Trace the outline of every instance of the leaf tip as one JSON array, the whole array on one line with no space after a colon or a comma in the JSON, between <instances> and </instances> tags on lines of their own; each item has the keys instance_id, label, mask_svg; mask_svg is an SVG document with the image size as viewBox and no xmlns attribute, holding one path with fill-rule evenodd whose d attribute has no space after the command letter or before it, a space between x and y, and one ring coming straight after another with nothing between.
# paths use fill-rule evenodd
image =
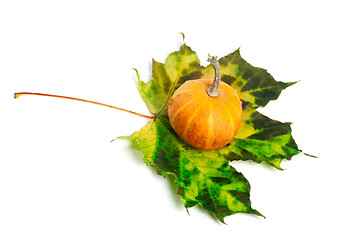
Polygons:
<instances>
[{"instance_id":1,"label":"leaf tip","mask_svg":"<svg viewBox=\"0 0 339 240\"><path fill-rule=\"evenodd\" d=\"M251 213L256 215L260 217L264 217L262 218L266 219L266 216L265 216L258 211L254 209L253 208Z\"/></svg>"},{"instance_id":2,"label":"leaf tip","mask_svg":"<svg viewBox=\"0 0 339 240\"><path fill-rule=\"evenodd\" d=\"M182 40L185 45L185 34L181 32L178 33L182 35Z\"/></svg>"},{"instance_id":3,"label":"leaf tip","mask_svg":"<svg viewBox=\"0 0 339 240\"><path fill-rule=\"evenodd\" d=\"M282 171L286 170L281 167L281 163L283 159L281 159L283 158L279 159L276 161L268 162L268 166L269 165L277 169L278 170Z\"/></svg>"},{"instance_id":4,"label":"leaf tip","mask_svg":"<svg viewBox=\"0 0 339 240\"><path fill-rule=\"evenodd\" d=\"M239 47L233 52L239 55L240 57L240 48L242 47Z\"/></svg>"},{"instance_id":5,"label":"leaf tip","mask_svg":"<svg viewBox=\"0 0 339 240\"><path fill-rule=\"evenodd\" d=\"M302 80L296 80L298 81L290 82L285 83L289 86L291 86L301 81Z\"/></svg>"},{"instance_id":6,"label":"leaf tip","mask_svg":"<svg viewBox=\"0 0 339 240\"><path fill-rule=\"evenodd\" d=\"M125 139L129 138L125 136L120 136L118 137L117 137L113 139L110 141L111 143L118 139Z\"/></svg>"},{"instance_id":7,"label":"leaf tip","mask_svg":"<svg viewBox=\"0 0 339 240\"><path fill-rule=\"evenodd\" d=\"M303 154L309 157L315 158L319 158L319 156L312 155L307 153L302 152Z\"/></svg>"},{"instance_id":8,"label":"leaf tip","mask_svg":"<svg viewBox=\"0 0 339 240\"><path fill-rule=\"evenodd\" d=\"M136 68L132 68L136 73L136 75L138 79L139 82L140 80L140 76L138 70Z\"/></svg>"},{"instance_id":9,"label":"leaf tip","mask_svg":"<svg viewBox=\"0 0 339 240\"><path fill-rule=\"evenodd\" d=\"M227 225L224 220L224 217L223 216L219 216L215 213L213 213L214 217L218 220L223 224Z\"/></svg>"}]
</instances>

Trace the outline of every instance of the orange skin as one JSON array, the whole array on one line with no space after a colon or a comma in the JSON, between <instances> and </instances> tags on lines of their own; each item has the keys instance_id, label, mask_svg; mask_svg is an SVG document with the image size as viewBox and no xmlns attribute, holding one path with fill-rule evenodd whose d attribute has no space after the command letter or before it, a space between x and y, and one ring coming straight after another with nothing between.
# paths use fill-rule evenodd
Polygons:
<instances>
[{"instance_id":1,"label":"orange skin","mask_svg":"<svg viewBox=\"0 0 339 240\"><path fill-rule=\"evenodd\" d=\"M187 81L176 90L171 99L168 108L168 115L172 126L174 130L179 136L183 140L190 145L195 148L206 150L216 150L221 148L228 144L233 138L238 130L240 125L242 112L242 103L236 91L227 84L221 81L219 87L217 97L210 97L206 91L213 81L212 79L200 79Z\"/></svg>"}]
</instances>

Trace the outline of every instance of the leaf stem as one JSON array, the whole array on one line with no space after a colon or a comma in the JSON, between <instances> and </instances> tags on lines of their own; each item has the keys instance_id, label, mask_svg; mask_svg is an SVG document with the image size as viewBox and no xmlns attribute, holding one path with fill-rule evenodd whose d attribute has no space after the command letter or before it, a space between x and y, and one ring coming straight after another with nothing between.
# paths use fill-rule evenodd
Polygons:
<instances>
[{"instance_id":1,"label":"leaf stem","mask_svg":"<svg viewBox=\"0 0 339 240\"><path fill-rule=\"evenodd\" d=\"M208 60L212 65L214 69L215 73L215 77L213 82L211 86L207 89L207 92L210 97L217 97L218 95L218 88L220 83L221 77L221 69L219 63L217 59L217 56L212 56L208 55Z\"/></svg>"},{"instance_id":2,"label":"leaf stem","mask_svg":"<svg viewBox=\"0 0 339 240\"><path fill-rule=\"evenodd\" d=\"M152 119L155 117L151 116L145 115L131 111L121 108L105 104L93 101L77 98L64 96L48 94L37 93L25 92L18 92L20 93L15 93L14 96L15 99L23 95L32 95L43 96L59 98L74 100L83 102L90 103L102 106L111 108L122 111L126 112L139 116L146 118Z\"/></svg>"}]
</instances>

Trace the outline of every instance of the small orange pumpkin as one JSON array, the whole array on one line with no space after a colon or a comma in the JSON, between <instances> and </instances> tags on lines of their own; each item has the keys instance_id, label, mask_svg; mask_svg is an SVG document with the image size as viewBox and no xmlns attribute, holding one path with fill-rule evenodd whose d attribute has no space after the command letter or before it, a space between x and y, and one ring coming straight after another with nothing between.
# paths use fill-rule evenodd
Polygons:
<instances>
[{"instance_id":1,"label":"small orange pumpkin","mask_svg":"<svg viewBox=\"0 0 339 240\"><path fill-rule=\"evenodd\" d=\"M179 136L183 140L188 144L195 148L207 150L214 150L222 148L232 140L239 128L241 120L242 110L242 103L237 93L232 87L225 83L220 81L221 77L220 67L216 57L208 57L213 66L216 74L215 79L200 79L187 81L175 91L168 105L168 115L172 126L174 130Z\"/></svg>"}]
</instances>

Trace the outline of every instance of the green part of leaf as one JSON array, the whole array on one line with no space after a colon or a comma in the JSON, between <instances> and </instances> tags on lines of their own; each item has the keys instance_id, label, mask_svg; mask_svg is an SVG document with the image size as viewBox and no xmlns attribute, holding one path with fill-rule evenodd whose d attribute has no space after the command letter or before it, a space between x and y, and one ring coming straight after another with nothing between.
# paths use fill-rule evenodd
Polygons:
<instances>
[{"instance_id":1,"label":"green part of leaf","mask_svg":"<svg viewBox=\"0 0 339 240\"><path fill-rule=\"evenodd\" d=\"M235 137L228 146L220 150L220 153L224 153L225 157L230 160L252 160L258 163L265 162L278 169L282 170L280 165L283 159L290 160L295 155L301 152L294 140L291 134L291 123L283 123L269 118L258 112L249 105L247 105L243 112L241 125L238 132Z\"/></svg>"},{"instance_id":2,"label":"green part of leaf","mask_svg":"<svg viewBox=\"0 0 339 240\"><path fill-rule=\"evenodd\" d=\"M192 207L200 203L204 208L214 214L214 216L222 222L224 222L224 217L237 213L250 213L262 216L259 212L251 208L251 203L249 199L250 185L243 175L235 170L221 154L215 151L203 151L192 148L182 141L175 133L172 128L166 115L164 114L152 120L142 129L127 138L137 143L144 154L144 161L154 167L158 173L164 176L170 174L175 176L178 187L177 192L181 197L186 208Z\"/></svg>"},{"instance_id":3,"label":"green part of leaf","mask_svg":"<svg viewBox=\"0 0 339 240\"><path fill-rule=\"evenodd\" d=\"M221 80L227 83L234 88L238 92L241 99L251 104L255 108L261 106L265 106L270 100L274 100L278 98L282 90L296 83L297 82L277 82L265 69L254 67L248 63L241 57L239 49L234 52L226 56L219 59L219 63L221 68ZM213 78L214 76L213 66L209 65L202 70L202 78Z\"/></svg>"},{"instance_id":4,"label":"green part of leaf","mask_svg":"<svg viewBox=\"0 0 339 240\"><path fill-rule=\"evenodd\" d=\"M197 54L193 51L187 45L183 44L179 51L174 52L169 55L165 63L160 63L154 60L152 63L152 80L148 82L139 81L139 93L151 112L155 115L165 111L167 108L167 104L174 91L187 80L198 79L201 77L201 70L200 61L197 56Z\"/></svg>"}]
</instances>

